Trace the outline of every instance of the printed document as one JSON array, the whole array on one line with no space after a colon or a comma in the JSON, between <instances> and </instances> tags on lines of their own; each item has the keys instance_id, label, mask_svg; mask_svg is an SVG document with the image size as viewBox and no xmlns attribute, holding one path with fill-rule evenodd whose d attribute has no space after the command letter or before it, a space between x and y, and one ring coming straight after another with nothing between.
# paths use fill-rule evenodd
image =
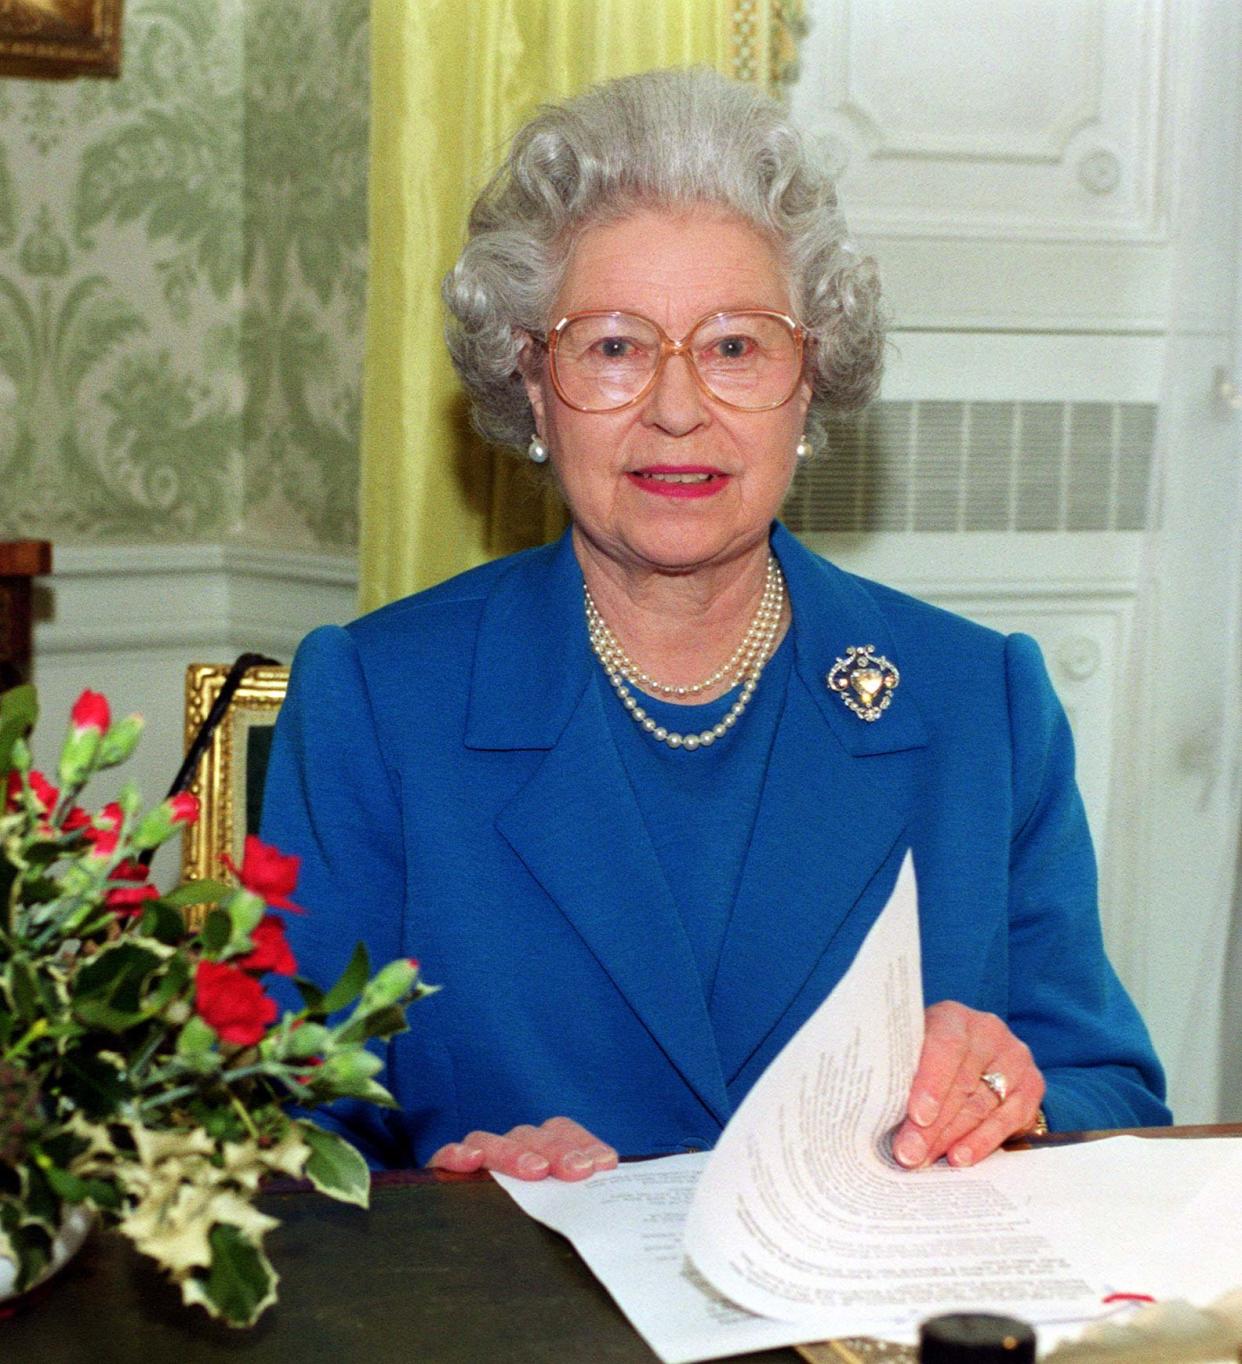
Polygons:
<instances>
[{"instance_id":1,"label":"printed document","mask_svg":"<svg viewBox=\"0 0 1242 1364\"><path fill-rule=\"evenodd\" d=\"M728 1124L715 1151L627 1165L579 1184L497 1178L527 1212L568 1237L665 1364L678 1364L810 1340L859 1334L911 1341L921 1320L944 1310L985 1310L1023 1317L1040 1327L1041 1345L1077 1332L1082 1322L1102 1315L1109 1294L1185 1295L1207 1302L1242 1278L1242 1141L1160 1142L1126 1138L1068 1148L998 1153L974 1169L903 1170L889 1155L889 1134L901 1119L923 1040L916 884L908 856L892 894L843 980L767 1069Z\"/></svg>"}]
</instances>

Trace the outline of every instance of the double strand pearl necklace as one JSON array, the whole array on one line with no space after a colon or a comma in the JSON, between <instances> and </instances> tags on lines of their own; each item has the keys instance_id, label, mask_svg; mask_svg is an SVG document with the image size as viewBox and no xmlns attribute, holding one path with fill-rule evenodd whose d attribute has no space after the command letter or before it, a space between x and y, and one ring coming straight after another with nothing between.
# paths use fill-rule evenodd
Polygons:
<instances>
[{"instance_id":1,"label":"double strand pearl necklace","mask_svg":"<svg viewBox=\"0 0 1242 1364\"><path fill-rule=\"evenodd\" d=\"M780 626L784 603L784 579L777 559L769 554L764 590L755 615L743 639L729 660L703 681L685 686L671 686L652 679L629 658L599 611L584 583L585 607L590 643L617 695L634 721L655 740L675 749L684 747L688 752L712 744L736 724L752 698L760 676L772 652ZM629 689L631 685L673 696L695 695L725 680L742 684L741 694L717 724L698 733L683 734L668 730L649 715Z\"/></svg>"}]
</instances>

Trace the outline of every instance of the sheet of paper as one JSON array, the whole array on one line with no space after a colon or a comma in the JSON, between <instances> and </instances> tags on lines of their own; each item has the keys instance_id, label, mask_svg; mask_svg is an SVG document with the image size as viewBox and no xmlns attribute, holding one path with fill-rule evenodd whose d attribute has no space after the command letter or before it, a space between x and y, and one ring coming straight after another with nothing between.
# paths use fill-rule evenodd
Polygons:
<instances>
[{"instance_id":1,"label":"sheet of paper","mask_svg":"<svg viewBox=\"0 0 1242 1364\"><path fill-rule=\"evenodd\" d=\"M1030 1211L1030 1200L1004 1187L992 1162L965 1171L942 1166L914 1175L898 1166L889 1153L889 1132L902 1117L922 1043L922 1004L915 877L908 855L892 895L842 981L763 1074L732 1118L703 1173L687 1220L684 1248L699 1271L729 1299L756 1313L802 1323L822 1336L872 1334L883 1321L911 1328L933 1312L973 1308L1040 1320L1084 1316L1098 1308L1101 1285L1062 1253Z\"/></svg>"},{"instance_id":2,"label":"sheet of paper","mask_svg":"<svg viewBox=\"0 0 1242 1364\"><path fill-rule=\"evenodd\" d=\"M526 1182L499 1175L495 1176L527 1213L570 1239L580 1255L664 1364L679 1364L793 1344L809 1338L803 1327L754 1315L730 1303L706 1283L689 1264L681 1247L685 1216L708 1153L696 1153L653 1160L594 1175L586 1182L569 1184L553 1180Z\"/></svg>"},{"instance_id":3,"label":"sheet of paper","mask_svg":"<svg viewBox=\"0 0 1242 1364\"><path fill-rule=\"evenodd\" d=\"M1042 1353L1103 1314L1129 1310L1104 1303L1109 1294L1130 1293L1205 1303L1242 1281L1242 1141L1166 1142L1129 1138L1021 1153L999 1152L976 1169L905 1172L888 1155L888 1133L900 1118L923 1039L915 880L907 857L892 896L841 982L762 1076L726 1129L715 1151L629 1165L576 1184L498 1179L527 1212L568 1237L664 1364L681 1364L804 1341L854 1334L913 1341L919 1321L942 1310L1002 1311L1037 1323Z\"/></svg>"}]
</instances>

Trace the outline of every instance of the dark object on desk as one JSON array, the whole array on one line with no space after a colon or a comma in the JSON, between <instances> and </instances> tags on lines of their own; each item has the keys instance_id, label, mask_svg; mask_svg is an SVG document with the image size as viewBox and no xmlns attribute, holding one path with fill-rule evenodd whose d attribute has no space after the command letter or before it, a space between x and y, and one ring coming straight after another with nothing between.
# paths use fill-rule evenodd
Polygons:
<instances>
[{"instance_id":1,"label":"dark object on desk","mask_svg":"<svg viewBox=\"0 0 1242 1364\"><path fill-rule=\"evenodd\" d=\"M1027 1324L1010 1317L980 1313L944 1314L924 1322L920 1330L919 1364L1035 1364L1035 1334Z\"/></svg>"},{"instance_id":2,"label":"dark object on desk","mask_svg":"<svg viewBox=\"0 0 1242 1364\"><path fill-rule=\"evenodd\" d=\"M32 640L31 615L32 579L50 573L52 568L52 546L48 541L27 540L0 543L0 692L29 680Z\"/></svg>"}]
</instances>

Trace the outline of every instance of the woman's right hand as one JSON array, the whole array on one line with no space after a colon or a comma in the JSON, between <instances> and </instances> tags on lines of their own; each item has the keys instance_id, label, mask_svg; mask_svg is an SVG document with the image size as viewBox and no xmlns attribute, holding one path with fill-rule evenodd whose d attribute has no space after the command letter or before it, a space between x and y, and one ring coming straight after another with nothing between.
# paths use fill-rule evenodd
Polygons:
<instances>
[{"instance_id":1,"label":"woman's right hand","mask_svg":"<svg viewBox=\"0 0 1242 1364\"><path fill-rule=\"evenodd\" d=\"M482 1169L497 1171L524 1180L539 1180L550 1176L568 1181L583 1180L596 1171L616 1168L618 1153L570 1118L559 1116L547 1120L539 1126L520 1125L503 1134L474 1130L461 1141L444 1145L428 1160L428 1166L464 1174Z\"/></svg>"}]
</instances>

